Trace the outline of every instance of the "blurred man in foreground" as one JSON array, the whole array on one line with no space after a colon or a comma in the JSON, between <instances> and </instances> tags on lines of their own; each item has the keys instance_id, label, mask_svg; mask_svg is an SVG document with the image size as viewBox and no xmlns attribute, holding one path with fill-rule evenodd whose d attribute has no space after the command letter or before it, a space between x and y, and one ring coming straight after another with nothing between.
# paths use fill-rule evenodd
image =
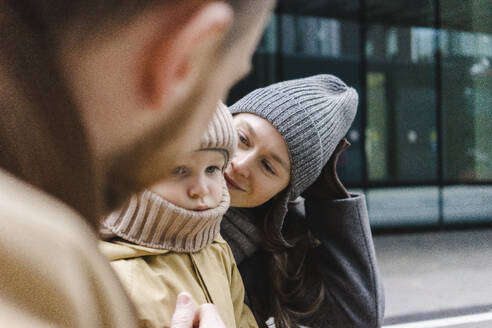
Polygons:
<instances>
[{"instance_id":1,"label":"blurred man in foreground","mask_svg":"<svg viewBox=\"0 0 492 328\"><path fill-rule=\"evenodd\" d=\"M235 82L248 72L252 54L273 5L273 1L150 0L46 1L11 0L0 3L0 184L0 251L3 261L0 271L0 322L11 326L132 327L135 323L133 308L105 259L98 253L95 232L99 217L127 196L157 181L165 170L179 155L195 146L213 113L217 102ZM194 309L188 294L179 297L173 327L190 327L199 323L201 327L218 327L221 323L212 305Z\"/></svg>"}]
</instances>

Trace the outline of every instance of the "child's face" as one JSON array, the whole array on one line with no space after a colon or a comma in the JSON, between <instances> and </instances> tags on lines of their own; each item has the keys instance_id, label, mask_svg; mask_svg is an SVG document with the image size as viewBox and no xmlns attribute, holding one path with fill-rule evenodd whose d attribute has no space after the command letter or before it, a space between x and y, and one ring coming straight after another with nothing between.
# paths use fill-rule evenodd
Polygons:
<instances>
[{"instance_id":1,"label":"child's face","mask_svg":"<svg viewBox=\"0 0 492 328\"><path fill-rule=\"evenodd\" d=\"M168 201L180 207L190 210L200 211L217 207L222 199L223 188L224 184L223 169L225 162L224 156L220 151L212 150L198 150L189 153L182 158L177 166L167 173L165 178L150 189Z\"/></svg>"}]
</instances>

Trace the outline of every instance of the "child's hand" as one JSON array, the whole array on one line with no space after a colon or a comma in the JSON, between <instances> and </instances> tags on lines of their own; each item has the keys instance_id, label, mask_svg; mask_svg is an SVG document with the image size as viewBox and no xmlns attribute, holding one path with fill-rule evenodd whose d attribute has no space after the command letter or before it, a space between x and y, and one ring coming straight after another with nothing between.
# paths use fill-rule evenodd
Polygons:
<instances>
[{"instance_id":1,"label":"child's hand","mask_svg":"<svg viewBox=\"0 0 492 328\"><path fill-rule=\"evenodd\" d=\"M191 328L195 327L202 328L225 328L225 325L219 315L215 306L211 304L204 304L197 308L193 302L192 297L189 293L183 292L178 295L175 312L173 315L171 322L171 328Z\"/></svg>"},{"instance_id":2,"label":"child's hand","mask_svg":"<svg viewBox=\"0 0 492 328\"><path fill-rule=\"evenodd\" d=\"M202 304L195 313L195 323L194 327L203 328L226 328L214 304Z\"/></svg>"}]
</instances>

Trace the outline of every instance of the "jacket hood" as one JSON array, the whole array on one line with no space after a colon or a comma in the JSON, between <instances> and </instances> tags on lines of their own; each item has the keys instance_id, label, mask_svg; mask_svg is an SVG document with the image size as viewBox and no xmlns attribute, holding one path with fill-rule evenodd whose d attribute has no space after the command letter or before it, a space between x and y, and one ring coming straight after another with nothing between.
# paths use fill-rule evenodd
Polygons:
<instances>
[{"instance_id":1,"label":"jacket hood","mask_svg":"<svg viewBox=\"0 0 492 328\"><path fill-rule=\"evenodd\" d=\"M156 249L138 245L118 240L116 241L99 241L99 249L104 256L110 261L122 260L136 258L144 256L163 255L174 251L170 250ZM226 243L224 239L219 235L214 239L213 243Z\"/></svg>"},{"instance_id":2,"label":"jacket hood","mask_svg":"<svg viewBox=\"0 0 492 328\"><path fill-rule=\"evenodd\" d=\"M129 259L145 256L166 254L171 251L165 250L154 249L146 247L120 241L109 242L103 241L99 241L99 248L105 257L110 261Z\"/></svg>"}]
</instances>

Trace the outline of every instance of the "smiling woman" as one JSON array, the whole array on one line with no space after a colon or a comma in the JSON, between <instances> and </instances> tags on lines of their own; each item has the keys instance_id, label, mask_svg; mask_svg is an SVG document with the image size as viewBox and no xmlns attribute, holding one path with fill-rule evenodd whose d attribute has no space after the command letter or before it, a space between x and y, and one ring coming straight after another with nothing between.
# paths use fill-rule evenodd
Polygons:
<instances>
[{"instance_id":1,"label":"smiling woman","mask_svg":"<svg viewBox=\"0 0 492 328\"><path fill-rule=\"evenodd\" d=\"M288 185L290 180L290 160L287 145L278 131L266 120L256 115L248 113L235 114L234 120L238 133L239 144L235 159L227 169L225 175L232 201L230 206L237 207L255 207L261 205L274 196Z\"/></svg>"},{"instance_id":2,"label":"smiling woman","mask_svg":"<svg viewBox=\"0 0 492 328\"><path fill-rule=\"evenodd\" d=\"M343 142L337 147L349 128L355 116L358 102L357 92L333 75L318 75L307 78L283 82L253 91L231 106L239 142L238 150L225 174L232 206L225 215L221 225L221 233L230 245L245 284L247 299L260 325L270 317L274 316L276 328L295 327L302 324L312 327L380 327L384 310L382 293L366 209L364 195L349 195L336 176L335 167L338 156L345 146ZM303 198L297 198L302 194L306 196L305 204Z\"/></svg>"}]
</instances>

